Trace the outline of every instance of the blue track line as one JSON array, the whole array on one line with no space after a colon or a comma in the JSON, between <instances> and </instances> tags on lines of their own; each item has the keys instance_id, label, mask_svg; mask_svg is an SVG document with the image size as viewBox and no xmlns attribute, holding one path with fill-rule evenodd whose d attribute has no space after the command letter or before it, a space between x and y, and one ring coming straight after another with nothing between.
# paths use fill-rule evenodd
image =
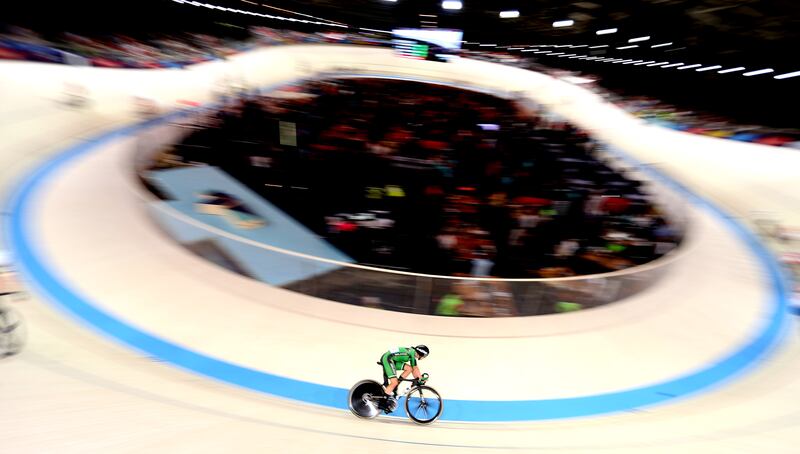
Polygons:
<instances>
[{"instance_id":1,"label":"blue track line","mask_svg":"<svg viewBox=\"0 0 800 454\"><path fill-rule=\"evenodd\" d=\"M232 364L168 342L106 313L69 286L37 249L32 227L33 211L38 193L48 178L64 165L113 141L180 117L178 113L121 128L101 135L90 141L68 148L27 176L7 203L7 211L13 214L5 219L5 234L19 269L37 289L62 308L100 332L142 352L187 370L224 382L288 399L340 409L347 409L347 390L288 378ZM769 301L771 312L763 327L747 342L728 355L692 373L653 385L612 393L558 399L505 401L446 400L442 419L453 421L527 421L579 417L633 410L709 390L756 366L779 341L784 330L788 305L788 291L778 264L758 239L743 226L710 202L693 193L666 175L646 166L617 150L611 151L639 167L651 176L681 192L684 196L722 221L749 247L767 273L772 291Z\"/></svg>"}]
</instances>

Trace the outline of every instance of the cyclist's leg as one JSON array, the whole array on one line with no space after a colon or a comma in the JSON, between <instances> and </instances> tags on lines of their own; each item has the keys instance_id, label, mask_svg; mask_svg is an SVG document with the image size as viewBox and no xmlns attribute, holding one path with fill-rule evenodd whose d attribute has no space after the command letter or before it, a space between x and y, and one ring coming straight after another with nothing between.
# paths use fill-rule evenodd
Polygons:
<instances>
[{"instance_id":1,"label":"cyclist's leg","mask_svg":"<svg viewBox=\"0 0 800 454\"><path fill-rule=\"evenodd\" d=\"M392 395L394 392L398 384L398 379L395 377L390 377L388 383L389 384L385 387L385 391L387 395Z\"/></svg>"},{"instance_id":2,"label":"cyclist's leg","mask_svg":"<svg viewBox=\"0 0 800 454\"><path fill-rule=\"evenodd\" d=\"M413 371L412 367L408 364L405 364L403 368L403 370L401 374L401 377L405 379L406 378L410 375Z\"/></svg>"},{"instance_id":3,"label":"cyclist's leg","mask_svg":"<svg viewBox=\"0 0 800 454\"><path fill-rule=\"evenodd\" d=\"M396 375L396 370L393 361L391 361L389 351L381 357L381 363L383 371L384 379L384 388L387 394L391 394L397 386L398 382Z\"/></svg>"},{"instance_id":4,"label":"cyclist's leg","mask_svg":"<svg viewBox=\"0 0 800 454\"><path fill-rule=\"evenodd\" d=\"M396 373L390 380L389 385L385 389L388 395L394 393L400 381L396 377ZM402 371L401 376L405 379L412 371L411 367L407 364L405 364Z\"/></svg>"}]
</instances>

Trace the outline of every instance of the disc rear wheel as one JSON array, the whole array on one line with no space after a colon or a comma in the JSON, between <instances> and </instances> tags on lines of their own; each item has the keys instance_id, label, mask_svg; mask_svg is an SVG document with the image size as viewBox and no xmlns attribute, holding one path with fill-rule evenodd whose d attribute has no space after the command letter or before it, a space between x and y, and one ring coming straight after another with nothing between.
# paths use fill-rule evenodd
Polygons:
<instances>
[{"instance_id":1,"label":"disc rear wheel","mask_svg":"<svg viewBox=\"0 0 800 454\"><path fill-rule=\"evenodd\" d=\"M379 415L381 411L379 407L378 402L375 398L383 397L384 393L382 386L376 382L371 380L365 380L358 383L351 388L348 398L349 407L352 413L361 418L373 418Z\"/></svg>"}]
</instances>

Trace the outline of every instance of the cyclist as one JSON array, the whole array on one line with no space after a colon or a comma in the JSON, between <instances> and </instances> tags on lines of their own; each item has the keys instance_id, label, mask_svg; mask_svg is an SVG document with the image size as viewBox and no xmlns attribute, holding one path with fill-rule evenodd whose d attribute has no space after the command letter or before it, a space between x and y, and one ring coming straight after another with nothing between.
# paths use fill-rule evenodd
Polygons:
<instances>
[{"instance_id":1,"label":"cyclist","mask_svg":"<svg viewBox=\"0 0 800 454\"><path fill-rule=\"evenodd\" d=\"M413 374L414 378L421 379L422 375L417 364L417 361L429 355L430 351L428 347L424 345L418 345L415 347L402 347L385 352L381 357L379 363L382 367L384 380L384 389L388 397L387 406L388 412L394 411L397 406L397 402L396 389L399 383L396 372L400 371L403 378L407 378L409 374Z\"/></svg>"}]
</instances>

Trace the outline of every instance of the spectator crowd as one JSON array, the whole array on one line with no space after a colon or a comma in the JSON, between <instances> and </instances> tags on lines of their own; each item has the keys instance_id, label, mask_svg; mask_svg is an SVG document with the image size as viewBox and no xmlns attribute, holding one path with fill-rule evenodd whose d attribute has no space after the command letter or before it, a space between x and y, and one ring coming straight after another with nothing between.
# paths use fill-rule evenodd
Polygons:
<instances>
[{"instance_id":1,"label":"spectator crowd","mask_svg":"<svg viewBox=\"0 0 800 454\"><path fill-rule=\"evenodd\" d=\"M89 36L73 33L66 33L46 38L30 30L17 27L12 27L0 34L0 59L25 60L63 64L86 65L99 67L148 69L161 68L179 68L189 65L220 59L261 46L271 46L283 44L316 43L332 43L391 46L391 42L368 34L328 33L305 33L288 30L279 30L262 27L250 28L247 39L235 39L196 33L147 35L135 37L121 34L109 34Z\"/></svg>"},{"instance_id":2,"label":"spectator crowd","mask_svg":"<svg viewBox=\"0 0 800 454\"><path fill-rule=\"evenodd\" d=\"M440 275L517 278L570 276L616 271L652 261L673 248L681 238L659 208L653 205L640 182L617 173L595 157L595 144L586 134L562 122L555 122L523 109L513 101L447 87L376 79L346 79L308 82L267 95L243 99L213 115L207 125L186 138L169 153L171 164L210 164L222 168L362 264Z\"/></svg>"},{"instance_id":3,"label":"spectator crowd","mask_svg":"<svg viewBox=\"0 0 800 454\"><path fill-rule=\"evenodd\" d=\"M34 32L20 27L10 27L0 35L0 59L25 60L66 64L88 65L100 67L149 69L158 68L181 68L185 66L220 59L262 46L272 46L286 44L332 43L391 47L391 38L384 34L373 32L354 33L333 31L311 33L251 26L245 39L235 39L196 33L139 37L117 34L86 36L73 33L63 33L58 36L45 38ZM776 146L800 148L800 131L793 129L778 129L755 125L741 125L732 120L708 113L689 111L644 96L623 96L593 85L594 90L631 113L655 124L691 133ZM539 71L558 77L575 78L576 74L543 66L530 56L524 57L506 52L462 49L461 57L480 59ZM597 80L591 76L588 80Z\"/></svg>"}]
</instances>

